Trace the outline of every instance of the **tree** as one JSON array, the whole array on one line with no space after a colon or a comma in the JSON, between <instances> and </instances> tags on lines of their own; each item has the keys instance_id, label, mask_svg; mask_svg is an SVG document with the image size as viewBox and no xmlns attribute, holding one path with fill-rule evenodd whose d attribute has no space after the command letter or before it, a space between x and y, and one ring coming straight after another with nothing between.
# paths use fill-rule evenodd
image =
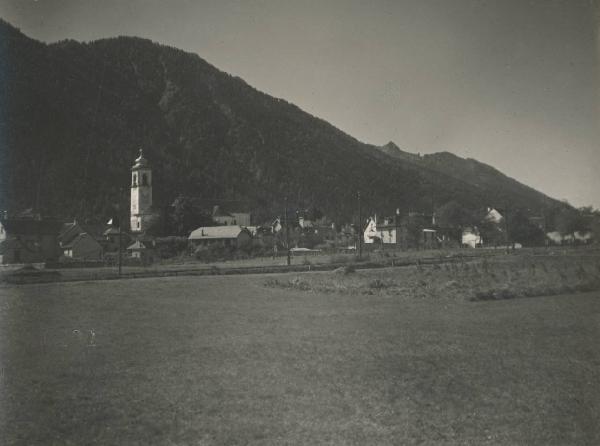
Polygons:
<instances>
[{"instance_id":1,"label":"tree","mask_svg":"<svg viewBox=\"0 0 600 446\"><path fill-rule=\"evenodd\" d=\"M436 223L441 227L456 228L460 228L473 225L477 220L473 212L469 210L456 201L452 200L436 209Z\"/></svg>"},{"instance_id":2,"label":"tree","mask_svg":"<svg viewBox=\"0 0 600 446\"><path fill-rule=\"evenodd\" d=\"M574 237L576 232L586 230L586 222L581 213L577 210L573 208L564 208L561 212L556 215L554 223L557 231L563 236L570 235Z\"/></svg>"},{"instance_id":3,"label":"tree","mask_svg":"<svg viewBox=\"0 0 600 446\"><path fill-rule=\"evenodd\" d=\"M526 214L522 210L518 210L510 217L510 233L509 231L510 242L516 242L520 243L524 246L538 246L544 244L545 234L539 227L532 223L530 221Z\"/></svg>"},{"instance_id":4,"label":"tree","mask_svg":"<svg viewBox=\"0 0 600 446\"><path fill-rule=\"evenodd\" d=\"M170 230L173 234L182 236L187 235L193 230L202 226L214 226L215 223L210 215L200 207L196 200L190 197L180 196L173 201L171 216L171 226Z\"/></svg>"}]
</instances>

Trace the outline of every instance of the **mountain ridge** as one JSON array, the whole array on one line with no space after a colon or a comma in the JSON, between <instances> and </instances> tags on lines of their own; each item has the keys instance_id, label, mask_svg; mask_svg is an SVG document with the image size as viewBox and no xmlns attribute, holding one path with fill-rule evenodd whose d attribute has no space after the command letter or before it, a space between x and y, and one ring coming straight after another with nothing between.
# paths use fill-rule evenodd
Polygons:
<instances>
[{"instance_id":1,"label":"mountain ridge","mask_svg":"<svg viewBox=\"0 0 600 446\"><path fill-rule=\"evenodd\" d=\"M456 199L468 209L509 201L522 208L539 208L560 203L508 177L490 173L479 187L474 176L466 179L447 170L466 170L464 164L432 154L421 156L402 151L393 143L384 149L361 142L322 119L305 112L285 100L269 96L240 79L217 69L197 55L137 37L114 37L83 43L68 39L47 45L29 38L5 22L1 22L0 34L3 38L0 47L2 81L0 95L5 105L0 123L6 131L0 158L1 187L0 206L6 209L34 207L62 217L79 216L91 219L113 213L116 203L127 209L129 169L139 147L143 147L155 169L155 194L158 205L167 206L179 195L243 201L262 219L281 211L285 198L293 208L318 208L335 219L348 220L356 216L356 194L360 189L365 213L412 209L431 210L432 201L439 205ZM506 194L497 183L508 186Z\"/></svg>"}]
</instances>

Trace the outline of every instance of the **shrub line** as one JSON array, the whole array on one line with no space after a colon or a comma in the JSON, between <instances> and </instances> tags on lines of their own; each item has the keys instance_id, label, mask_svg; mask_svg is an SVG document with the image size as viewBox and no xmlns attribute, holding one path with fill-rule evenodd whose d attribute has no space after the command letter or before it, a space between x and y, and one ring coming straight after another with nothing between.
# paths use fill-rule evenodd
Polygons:
<instances>
[{"instance_id":1,"label":"shrub line","mask_svg":"<svg viewBox=\"0 0 600 446\"><path fill-rule=\"evenodd\" d=\"M77 282L103 280L136 279L158 277L196 276L213 275L269 274L296 272L313 272L330 271L349 265L347 261L325 264L315 264L257 266L221 268L213 265L206 268L198 269L166 270L162 271L158 270L124 273L119 276L115 273L107 273L103 275L94 273L87 277L65 277L58 275L50 277L45 275L22 277L8 275L4 277L4 282L16 285L63 282ZM416 265L427 265L451 263L461 263L467 260L501 254L484 253L464 255L460 253L449 257L430 257L414 259L402 259L396 258L381 262L368 261L351 263L357 270L396 267L404 267Z\"/></svg>"}]
</instances>

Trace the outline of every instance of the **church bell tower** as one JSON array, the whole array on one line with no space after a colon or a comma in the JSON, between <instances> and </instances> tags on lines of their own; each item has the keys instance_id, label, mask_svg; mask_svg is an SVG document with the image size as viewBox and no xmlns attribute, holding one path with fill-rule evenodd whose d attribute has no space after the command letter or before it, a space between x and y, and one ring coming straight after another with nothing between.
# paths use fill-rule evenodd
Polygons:
<instances>
[{"instance_id":1,"label":"church bell tower","mask_svg":"<svg viewBox=\"0 0 600 446\"><path fill-rule=\"evenodd\" d=\"M130 228L133 233L140 233L146 231L152 217L152 172L148 162L143 156L143 152L140 148L139 155L131 169L132 173L131 193Z\"/></svg>"}]
</instances>

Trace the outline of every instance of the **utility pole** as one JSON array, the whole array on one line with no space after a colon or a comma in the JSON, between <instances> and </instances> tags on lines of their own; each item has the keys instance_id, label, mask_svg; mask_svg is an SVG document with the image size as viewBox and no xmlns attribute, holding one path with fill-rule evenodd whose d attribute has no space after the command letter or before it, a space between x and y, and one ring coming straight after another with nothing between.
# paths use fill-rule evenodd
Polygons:
<instances>
[{"instance_id":1,"label":"utility pole","mask_svg":"<svg viewBox=\"0 0 600 446\"><path fill-rule=\"evenodd\" d=\"M119 238L118 249L118 273L119 277L121 276L122 268L122 222L120 217L118 217L118 224L119 229L118 234Z\"/></svg>"},{"instance_id":2,"label":"utility pole","mask_svg":"<svg viewBox=\"0 0 600 446\"><path fill-rule=\"evenodd\" d=\"M361 201L360 192L359 190L357 194L358 206L358 224L357 228L358 232L358 260L361 260L362 256L362 236L363 238L362 229L362 224L361 205Z\"/></svg>"},{"instance_id":3,"label":"utility pole","mask_svg":"<svg viewBox=\"0 0 600 446\"><path fill-rule=\"evenodd\" d=\"M287 261L287 265L290 266L291 264L290 250L289 243L289 227L287 203L287 198L286 196L284 200L285 204L284 214L286 229L286 239Z\"/></svg>"},{"instance_id":4,"label":"utility pole","mask_svg":"<svg viewBox=\"0 0 600 446\"><path fill-rule=\"evenodd\" d=\"M508 207L506 206L504 210L504 222L506 237L506 249L507 253L510 252L510 241L511 239L509 234L508 215Z\"/></svg>"},{"instance_id":5,"label":"utility pole","mask_svg":"<svg viewBox=\"0 0 600 446\"><path fill-rule=\"evenodd\" d=\"M399 208L396 209L395 222L395 241L396 247L395 251L397 252L398 251L398 247L399 229L399 216L400 212Z\"/></svg>"}]
</instances>

